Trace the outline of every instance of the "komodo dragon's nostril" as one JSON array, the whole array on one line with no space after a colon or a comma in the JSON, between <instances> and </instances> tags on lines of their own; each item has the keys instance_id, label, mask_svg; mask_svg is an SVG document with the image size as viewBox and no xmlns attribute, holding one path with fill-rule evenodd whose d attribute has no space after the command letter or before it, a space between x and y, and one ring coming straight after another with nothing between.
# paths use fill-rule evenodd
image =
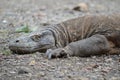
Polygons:
<instances>
[{"instance_id":1,"label":"komodo dragon's nostril","mask_svg":"<svg viewBox=\"0 0 120 80\"><path fill-rule=\"evenodd\" d=\"M17 43L20 41L18 40L14 41Z\"/></svg>"}]
</instances>

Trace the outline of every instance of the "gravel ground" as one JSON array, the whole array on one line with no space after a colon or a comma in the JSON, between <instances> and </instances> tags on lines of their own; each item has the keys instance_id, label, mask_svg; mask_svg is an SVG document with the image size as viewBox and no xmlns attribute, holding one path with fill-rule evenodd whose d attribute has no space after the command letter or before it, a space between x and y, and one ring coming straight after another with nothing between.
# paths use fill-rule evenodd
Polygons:
<instances>
[{"instance_id":1,"label":"gravel ground","mask_svg":"<svg viewBox=\"0 0 120 80\"><path fill-rule=\"evenodd\" d=\"M8 49L8 45L9 41L21 35L26 34L24 33L17 33L15 32L16 28L18 28L23 25L28 24L30 28L37 27L45 26L46 25L58 23L65 20L76 17L83 14L90 13L101 13L115 12L119 12L120 8L120 0L63 0L13 0L0 0L0 80L120 80L120 55L109 55L95 56L83 58L79 57L73 57L60 59L56 59L48 60L44 55L44 53L41 53L37 52L33 54L19 55L15 54L11 54L10 50ZM78 11L72 10L75 6L80 3L84 3L88 5L88 11Z\"/></svg>"}]
</instances>

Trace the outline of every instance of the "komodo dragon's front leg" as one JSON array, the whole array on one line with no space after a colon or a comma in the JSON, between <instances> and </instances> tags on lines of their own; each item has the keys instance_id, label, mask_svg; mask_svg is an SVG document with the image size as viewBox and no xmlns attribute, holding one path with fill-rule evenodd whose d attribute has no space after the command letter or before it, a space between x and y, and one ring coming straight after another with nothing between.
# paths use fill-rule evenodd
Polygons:
<instances>
[{"instance_id":1,"label":"komodo dragon's front leg","mask_svg":"<svg viewBox=\"0 0 120 80\"><path fill-rule=\"evenodd\" d=\"M46 54L49 59L57 57L61 58L60 57L75 56L79 56L84 57L94 55L109 54L119 54L120 52L120 48L113 47L116 45L114 44L110 41L103 35L98 35L98 34L96 35L92 35L94 36L85 39L70 43L70 44L63 48L59 48L54 50L48 49L50 50L47 50Z\"/></svg>"},{"instance_id":2,"label":"komodo dragon's front leg","mask_svg":"<svg viewBox=\"0 0 120 80\"><path fill-rule=\"evenodd\" d=\"M100 54L98 55L106 53L110 50L110 46L108 41L106 37L104 35L100 35L96 34L98 35L92 35L94 36L85 39L70 43L70 44L63 48L59 48L54 50L48 49L50 50L47 50L46 54L49 59L56 57L60 57L73 56L81 56L81 57L93 55L97 55Z\"/></svg>"}]
</instances>

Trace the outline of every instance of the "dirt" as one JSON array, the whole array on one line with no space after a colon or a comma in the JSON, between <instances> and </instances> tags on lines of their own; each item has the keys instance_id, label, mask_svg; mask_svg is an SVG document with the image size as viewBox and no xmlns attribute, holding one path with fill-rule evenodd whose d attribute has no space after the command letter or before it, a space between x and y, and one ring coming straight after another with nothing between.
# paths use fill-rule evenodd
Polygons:
<instances>
[{"instance_id":1,"label":"dirt","mask_svg":"<svg viewBox=\"0 0 120 80\"><path fill-rule=\"evenodd\" d=\"M99 56L83 57L85 58L79 57L73 57L58 59L60 58L50 60L45 57L44 53L37 52L33 54L29 54L21 55L14 54L9 50L8 45L9 41L25 33L16 33L15 30L23 25L28 24L30 28L39 27L40 27L51 24L55 24L68 19L72 18L77 17L80 15L88 13L98 13L119 12L120 8L120 0L63 0L13 0L0 0L0 52L0 80L120 80L120 55L105 55ZM83 3L88 6L88 11L76 11L72 9L79 3Z\"/></svg>"}]
</instances>

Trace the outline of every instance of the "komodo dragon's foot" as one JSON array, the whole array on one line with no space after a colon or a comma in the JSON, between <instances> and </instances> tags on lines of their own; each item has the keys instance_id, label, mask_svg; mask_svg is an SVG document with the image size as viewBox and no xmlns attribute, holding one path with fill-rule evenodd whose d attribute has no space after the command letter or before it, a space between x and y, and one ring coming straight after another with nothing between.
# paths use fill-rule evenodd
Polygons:
<instances>
[{"instance_id":1,"label":"komodo dragon's foot","mask_svg":"<svg viewBox=\"0 0 120 80\"><path fill-rule=\"evenodd\" d=\"M57 48L59 49L51 50L53 49L48 49L46 52L46 57L47 55L48 59L57 58L66 58L67 56L67 54L64 50L64 48Z\"/></svg>"}]
</instances>

